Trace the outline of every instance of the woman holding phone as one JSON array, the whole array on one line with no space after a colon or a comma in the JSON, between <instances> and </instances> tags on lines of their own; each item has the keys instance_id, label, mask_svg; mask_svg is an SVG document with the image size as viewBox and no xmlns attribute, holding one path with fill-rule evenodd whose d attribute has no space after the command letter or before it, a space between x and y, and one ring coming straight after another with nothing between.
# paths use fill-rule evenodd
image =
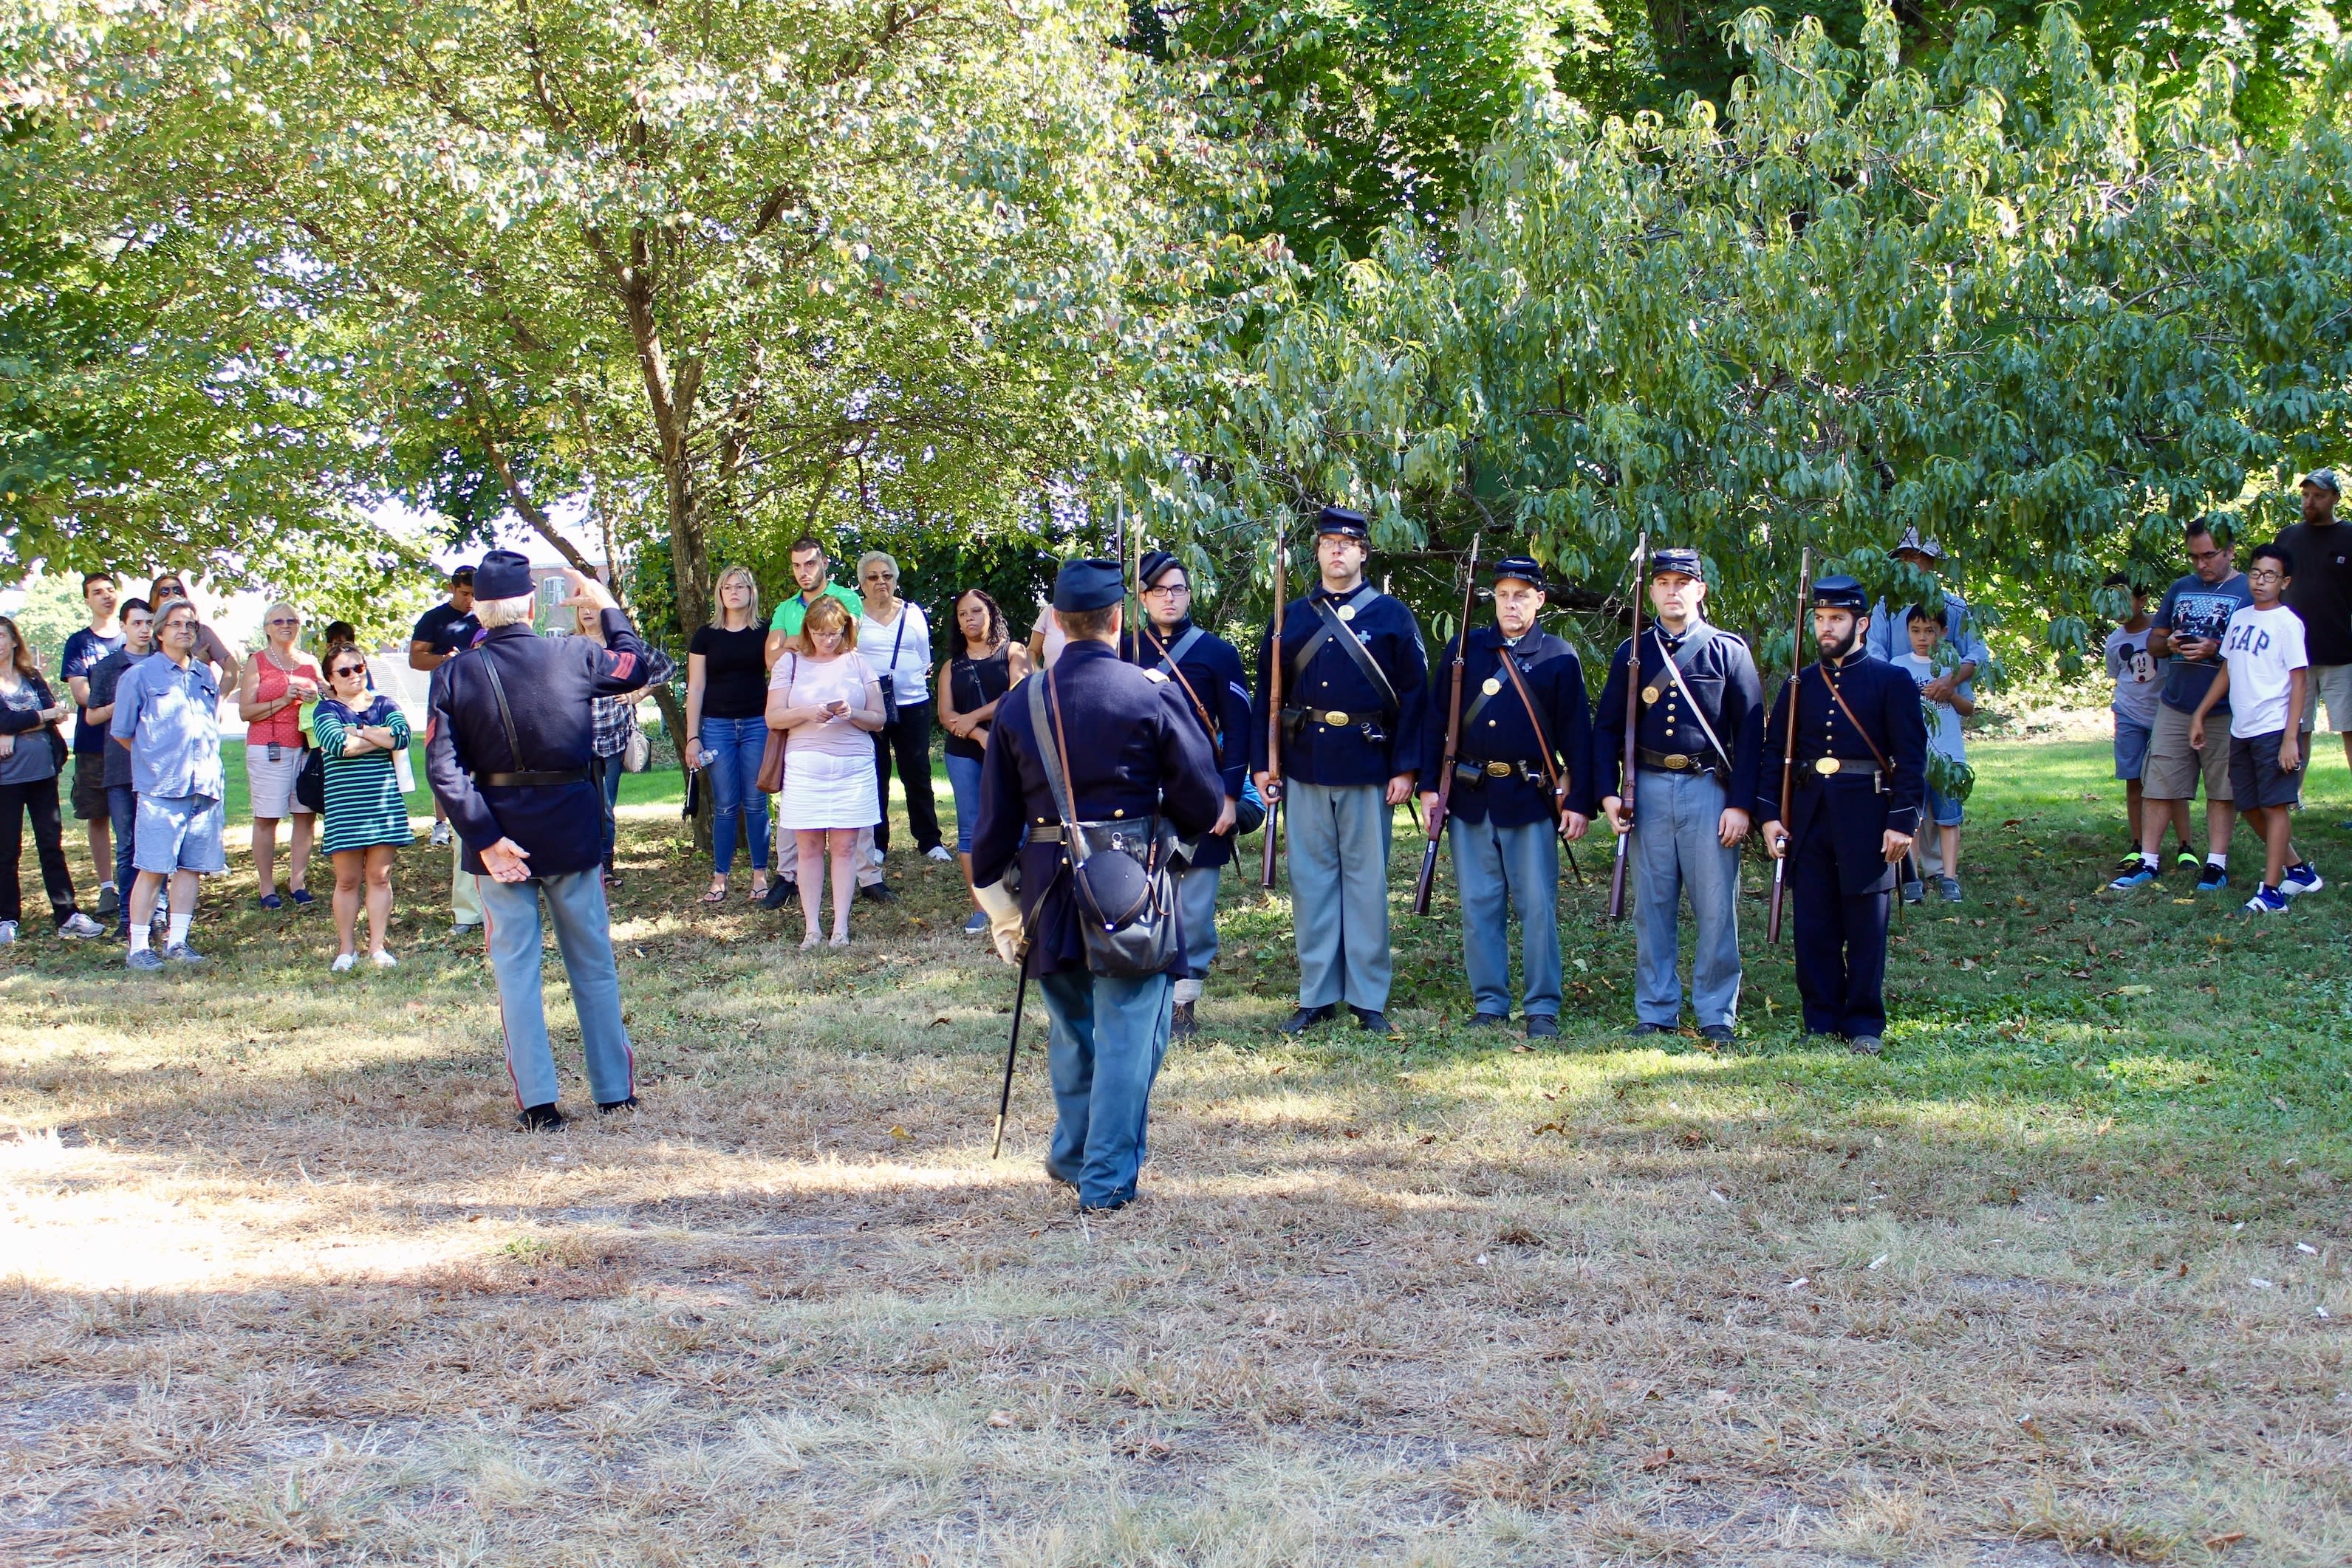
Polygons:
<instances>
[{"instance_id":1,"label":"woman holding phone","mask_svg":"<svg viewBox=\"0 0 2352 1568\"><path fill-rule=\"evenodd\" d=\"M787 732L784 787L779 800L779 828L796 834L798 884L806 923L803 949L819 945L822 886L825 867L830 866L834 908L833 946L846 946L855 869L851 856L860 831L872 826L880 814L872 737L884 724L879 684L856 652L857 624L839 601L824 597L807 609L802 634L806 651L786 652L771 674L765 719L768 727Z\"/></svg>"},{"instance_id":2,"label":"woman holding phone","mask_svg":"<svg viewBox=\"0 0 2352 1568\"><path fill-rule=\"evenodd\" d=\"M407 719L388 696L368 691L368 658L359 648L344 643L330 649L326 660L331 694L319 703L312 720L325 774L325 810L321 848L331 857L336 881L332 904L340 949L331 967L335 973L349 971L356 963L355 928L364 883L371 939L371 963L383 969L396 966L386 944L392 898L390 873L396 851L415 839L395 773L394 754L407 749L411 737Z\"/></svg>"}]
</instances>

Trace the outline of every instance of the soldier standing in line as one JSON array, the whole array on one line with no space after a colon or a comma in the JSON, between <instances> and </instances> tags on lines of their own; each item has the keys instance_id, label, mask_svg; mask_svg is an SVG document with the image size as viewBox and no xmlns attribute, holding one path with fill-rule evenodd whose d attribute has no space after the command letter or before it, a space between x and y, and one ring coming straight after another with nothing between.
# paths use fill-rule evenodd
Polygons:
<instances>
[{"instance_id":1,"label":"soldier standing in line","mask_svg":"<svg viewBox=\"0 0 2352 1568\"><path fill-rule=\"evenodd\" d=\"M1172 554L1156 549L1141 556L1137 586L1144 618L1135 632L1122 639L1122 656L1175 687L1211 745L1223 787L1223 803L1213 825L1194 845L1179 885L1188 968L1174 983L1171 1036L1183 1039L1196 1033L1195 1006L1220 946L1214 917L1222 868L1233 859L1234 834L1247 776L1250 698L1240 657L1231 643L1192 623L1189 573Z\"/></svg>"},{"instance_id":2,"label":"soldier standing in line","mask_svg":"<svg viewBox=\"0 0 2352 1568\"><path fill-rule=\"evenodd\" d=\"M1181 941L1166 971L1136 977L1094 972L1065 836L1075 827L1093 844L1105 829L1139 828L1133 841L1165 844L1162 822L1177 838L1194 839L1213 827L1224 800L1208 741L1173 683L1155 680L1118 657L1125 582L1118 561L1073 559L1058 571L1051 612L1066 641L1052 664L1013 688L999 707L983 759L981 807L972 852L975 897L989 915L999 955L1035 977L1051 1016L1048 1063L1058 1114L1045 1169L1051 1178L1073 1186L1085 1210L1116 1209L1133 1200L1145 1152L1148 1099L1169 1039L1173 977L1186 967ZM1086 858L1089 876L1102 862L1133 850L1097 847ZM1057 777L1066 789L1067 812L1055 801ZM1017 893L1004 880L1017 862Z\"/></svg>"},{"instance_id":3,"label":"soldier standing in line","mask_svg":"<svg viewBox=\"0 0 2352 1568\"><path fill-rule=\"evenodd\" d=\"M1362 1029L1384 1035L1393 963L1389 943L1388 874L1392 810L1411 798L1423 748L1427 671L1417 624L1409 608L1364 581L1370 531L1362 513L1326 506L1317 523L1316 553L1320 582L1311 592L1282 608L1278 656L1273 623L1261 640L1251 727L1252 768L1270 812L1278 799L1287 803L1289 869L1300 977L1299 1007L1282 1030L1293 1035L1332 1018L1344 999ZM1266 743L1271 673L1275 655L1283 659L1283 779L1270 778Z\"/></svg>"},{"instance_id":4,"label":"soldier standing in line","mask_svg":"<svg viewBox=\"0 0 2352 1568\"><path fill-rule=\"evenodd\" d=\"M1766 728L1766 753L1782 755L1793 701L1796 729L1792 820L1783 824L1774 793L1760 790L1756 799L1769 853L1789 856L1796 967L1807 1033L1843 1037L1856 1054L1878 1054L1885 1024L1883 988L1889 906L1897 867L1910 849L1925 787L1926 730L1917 689L1906 673L1861 651L1869 621L1863 589L1853 577L1833 575L1812 585L1812 608L1818 661L1782 685Z\"/></svg>"},{"instance_id":5,"label":"soldier standing in line","mask_svg":"<svg viewBox=\"0 0 2352 1568\"><path fill-rule=\"evenodd\" d=\"M1632 814L1621 796L1630 640L1617 648L1593 726L1599 800L1615 832L1631 832L1637 951L1637 1036L1674 1033L1680 1028L1683 991L1677 971L1679 906L1687 891L1696 928L1690 995L1702 1039L1719 1046L1734 1040L1740 968L1737 922L1739 847L1748 831L1762 753L1761 678L1744 640L1705 622L1705 568L1695 549L1661 549L1651 556L1649 594L1656 619L1643 628L1634 755L1639 776Z\"/></svg>"},{"instance_id":6,"label":"soldier standing in line","mask_svg":"<svg viewBox=\"0 0 2352 1568\"><path fill-rule=\"evenodd\" d=\"M1565 641L1537 627L1549 586L1541 567L1529 557L1508 557L1496 564L1492 576L1495 625L1469 629L1464 660L1460 741L1446 818L1462 909L1465 961L1475 1006L1472 1027L1507 1026L1511 1013L1507 920L1515 906L1521 923L1524 1029L1528 1039L1556 1038L1563 983L1557 910L1559 839L1580 839L1589 828L1591 729L1581 664ZM1424 814L1436 810L1455 643L1451 640L1436 664L1423 738L1421 798Z\"/></svg>"}]
</instances>

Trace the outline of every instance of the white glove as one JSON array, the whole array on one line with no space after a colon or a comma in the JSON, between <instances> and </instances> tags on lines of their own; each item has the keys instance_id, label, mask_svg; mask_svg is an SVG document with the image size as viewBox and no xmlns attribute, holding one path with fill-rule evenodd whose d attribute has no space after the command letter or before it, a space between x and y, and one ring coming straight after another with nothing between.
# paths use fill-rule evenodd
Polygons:
<instances>
[{"instance_id":1,"label":"white glove","mask_svg":"<svg viewBox=\"0 0 2352 1568\"><path fill-rule=\"evenodd\" d=\"M1023 919L1017 897L1000 882L974 888L976 900L989 918L992 941L1001 958L1008 966L1021 963L1025 945L1023 931Z\"/></svg>"}]
</instances>

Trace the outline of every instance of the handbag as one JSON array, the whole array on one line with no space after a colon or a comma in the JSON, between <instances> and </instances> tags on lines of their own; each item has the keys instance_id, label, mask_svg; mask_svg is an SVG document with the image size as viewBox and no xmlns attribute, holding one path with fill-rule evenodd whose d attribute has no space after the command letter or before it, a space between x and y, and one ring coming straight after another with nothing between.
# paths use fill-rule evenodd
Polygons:
<instances>
[{"instance_id":1,"label":"handbag","mask_svg":"<svg viewBox=\"0 0 2352 1568\"><path fill-rule=\"evenodd\" d=\"M898 717L898 704L895 694L895 671L908 621L914 611L912 604L902 604L888 668L877 679L885 727L895 724Z\"/></svg>"},{"instance_id":2,"label":"handbag","mask_svg":"<svg viewBox=\"0 0 2352 1568\"><path fill-rule=\"evenodd\" d=\"M1180 947L1174 886L1167 865L1174 840L1157 814L1141 821L1078 822L1070 793L1056 692L1049 671L1045 679L1030 683L1029 703L1034 734L1050 737L1051 745L1041 747L1041 761L1062 826L1064 862L1071 873L1089 972L1105 977L1139 978L1164 972L1178 957Z\"/></svg>"},{"instance_id":3,"label":"handbag","mask_svg":"<svg viewBox=\"0 0 2352 1568\"><path fill-rule=\"evenodd\" d=\"M633 725L622 752L621 760L624 772L633 774L645 773L650 764L651 753L650 740L642 728Z\"/></svg>"},{"instance_id":4,"label":"handbag","mask_svg":"<svg viewBox=\"0 0 2352 1568\"><path fill-rule=\"evenodd\" d=\"M302 762L294 780L293 794L295 800L313 815L324 816L326 809L326 782L322 751L313 747L304 749Z\"/></svg>"},{"instance_id":5,"label":"handbag","mask_svg":"<svg viewBox=\"0 0 2352 1568\"><path fill-rule=\"evenodd\" d=\"M783 784L788 732L770 727L767 731L755 786L761 793L772 795L780 793ZM789 655L793 661L787 683L788 689L797 677L797 652Z\"/></svg>"}]
</instances>

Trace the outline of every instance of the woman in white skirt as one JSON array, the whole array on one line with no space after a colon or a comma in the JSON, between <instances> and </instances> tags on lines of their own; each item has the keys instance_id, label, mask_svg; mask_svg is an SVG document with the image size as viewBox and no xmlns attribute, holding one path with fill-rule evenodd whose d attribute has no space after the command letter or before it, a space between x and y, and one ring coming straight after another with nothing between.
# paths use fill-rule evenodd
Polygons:
<instances>
[{"instance_id":1,"label":"woman in white skirt","mask_svg":"<svg viewBox=\"0 0 2352 1568\"><path fill-rule=\"evenodd\" d=\"M856 622L837 601L827 596L808 608L802 632L808 652L790 652L778 660L771 674L766 716L768 727L787 731L783 786L778 807L779 828L796 834L799 891L806 924L803 949L820 942L820 905L824 862L829 860L834 905L833 946L846 946L854 874L852 851L861 830L870 828L880 817L872 735L884 725L879 685L856 653Z\"/></svg>"},{"instance_id":2,"label":"woman in white skirt","mask_svg":"<svg viewBox=\"0 0 2352 1568\"><path fill-rule=\"evenodd\" d=\"M251 846L262 908L275 911L284 906L274 883L278 821L291 817L289 896L298 906L315 902L306 886L315 820L310 809L294 799L294 786L308 754L299 724L301 705L320 696L324 689L317 669L294 650L302 622L294 607L281 601L264 611L265 645L238 672L238 714L247 726L245 757L252 819Z\"/></svg>"}]
</instances>

